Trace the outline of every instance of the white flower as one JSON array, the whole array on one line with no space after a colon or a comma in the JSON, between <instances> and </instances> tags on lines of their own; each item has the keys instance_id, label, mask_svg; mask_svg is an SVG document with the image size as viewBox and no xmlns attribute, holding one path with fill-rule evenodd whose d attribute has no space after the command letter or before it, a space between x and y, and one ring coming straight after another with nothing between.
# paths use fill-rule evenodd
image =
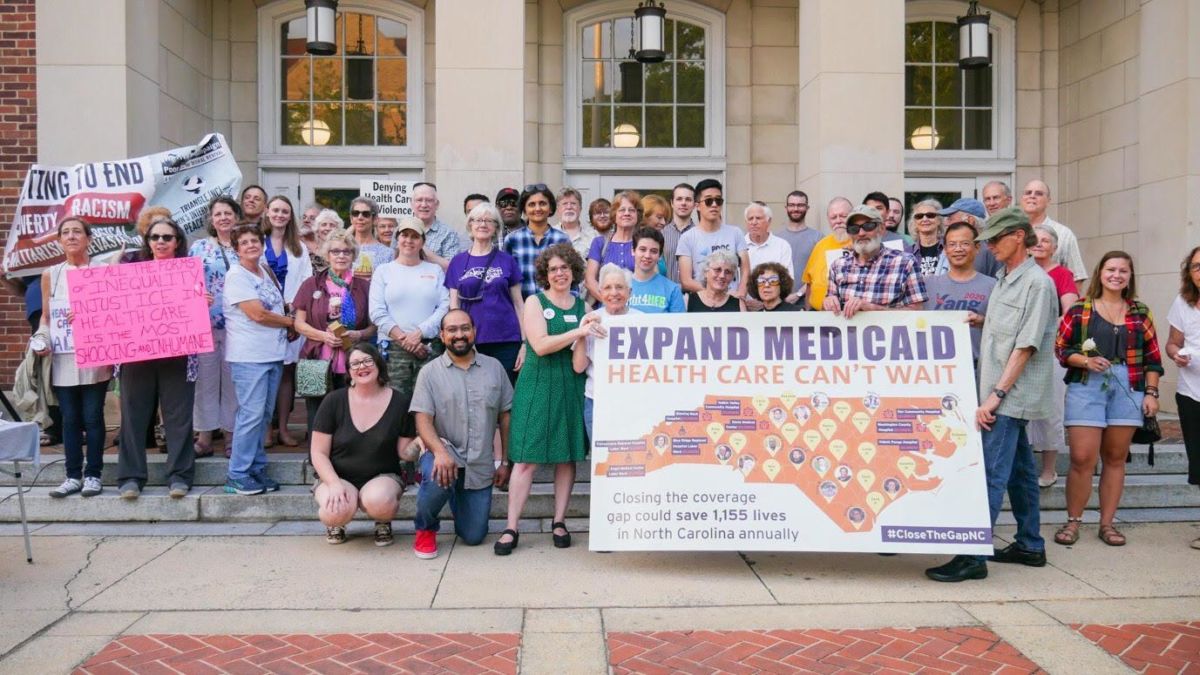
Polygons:
<instances>
[{"instance_id":1,"label":"white flower","mask_svg":"<svg viewBox=\"0 0 1200 675\"><path fill-rule=\"evenodd\" d=\"M1082 351L1086 353L1087 352L1096 351L1096 344L1093 338L1087 338L1081 346Z\"/></svg>"},{"instance_id":2,"label":"white flower","mask_svg":"<svg viewBox=\"0 0 1200 675\"><path fill-rule=\"evenodd\" d=\"M1182 347L1176 352L1180 356L1188 356L1191 354L1190 350L1186 347Z\"/></svg>"}]
</instances>

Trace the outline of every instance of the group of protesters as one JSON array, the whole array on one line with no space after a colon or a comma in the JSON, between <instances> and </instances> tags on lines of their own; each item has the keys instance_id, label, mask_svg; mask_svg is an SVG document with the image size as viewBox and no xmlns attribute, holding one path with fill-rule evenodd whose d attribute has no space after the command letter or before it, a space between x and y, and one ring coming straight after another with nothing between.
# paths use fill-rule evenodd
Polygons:
<instances>
[{"instance_id":1,"label":"group of protesters","mask_svg":"<svg viewBox=\"0 0 1200 675\"><path fill-rule=\"evenodd\" d=\"M413 216L386 217L368 197L353 199L347 224L335 210L312 205L299 212L288 198L251 185L237 198L218 196L209 205L206 236L191 241L166 210L145 209L137 226L143 246L120 257L123 263L193 256L203 263L214 350L207 353L93 368L77 368L72 354L56 352L55 328L45 312L29 347L60 409L67 478L50 496L100 495L106 391L119 380L121 419L116 485L122 499L137 500L147 480L146 454L161 424L170 496L182 499L191 489L196 458L212 455L219 435L226 437L227 492L251 496L280 489L268 472L268 446L300 444L288 421L297 397L305 399L316 500L328 543L344 543L347 525L360 509L375 521L375 544L392 544L391 525L406 485L418 484L415 555L436 557L440 511L449 502L457 536L471 546L484 541L494 488L508 489L507 526L493 544L498 556L518 548L518 524L538 465L553 465L555 547L571 546L566 517L577 464L588 455L593 422L592 357L610 316L642 313L824 311L850 319L859 313L892 310L967 311L978 386L978 415L993 525L1006 492L1018 524L1016 542L990 556L961 556L926 573L938 582L984 578L988 561L1044 566L1046 546L1039 532L1040 490L1056 483L1055 453L1068 451L1067 522L1053 537L1057 544L1077 543L1097 461L1101 461L1099 539L1112 547L1127 541L1114 524L1133 433L1156 414L1163 366L1156 323L1136 294L1134 261L1128 253L1110 250L1089 270L1071 228L1048 217L1049 187L1031 180L1017 199L1001 181L986 184L981 200L918 201L907 218L903 201L873 191L858 202L835 196L825 207L826 228L808 222L809 196L798 189L785 196L786 222L779 228L767 203L753 200L742 214L745 228L725 222L723 185L708 179L674 187L669 198L626 191L585 204L580 191L537 184L464 198L465 234L440 220L437 187L417 182L412 191ZM1200 347L1200 246L1181 260L1179 294L1171 308L1164 352L1180 371L1176 398L1189 459L1189 483L1200 485L1200 367L1189 356ZM69 302L65 271L103 264L88 257L92 226L83 218L67 217L56 225L66 260L44 272L39 283L46 304Z\"/></svg>"}]
</instances>

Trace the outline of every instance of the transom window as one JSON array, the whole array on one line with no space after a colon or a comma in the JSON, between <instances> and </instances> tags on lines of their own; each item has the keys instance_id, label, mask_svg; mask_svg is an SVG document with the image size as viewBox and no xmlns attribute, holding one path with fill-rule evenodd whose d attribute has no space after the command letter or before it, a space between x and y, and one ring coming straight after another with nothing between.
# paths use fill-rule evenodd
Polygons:
<instances>
[{"instance_id":1,"label":"transom window","mask_svg":"<svg viewBox=\"0 0 1200 675\"><path fill-rule=\"evenodd\" d=\"M955 23L943 21L918 21L907 23L905 71L905 148L915 150L993 150L995 142L993 129L994 109L993 71L992 67L966 70L958 67L958 29Z\"/></svg>"},{"instance_id":2,"label":"transom window","mask_svg":"<svg viewBox=\"0 0 1200 675\"><path fill-rule=\"evenodd\" d=\"M281 22L279 48L279 144L286 146L407 146L409 133L409 27L403 22L364 12L343 11L338 13L336 21L336 54L328 57L306 55L306 18L302 16Z\"/></svg>"},{"instance_id":3,"label":"transom window","mask_svg":"<svg viewBox=\"0 0 1200 675\"><path fill-rule=\"evenodd\" d=\"M629 54L634 23L630 17L601 20L583 25L579 37L579 104L582 110L579 143L580 148L705 148L706 141L706 32L704 27L681 20L667 18L664 29L666 61L656 64L639 64Z\"/></svg>"}]
</instances>

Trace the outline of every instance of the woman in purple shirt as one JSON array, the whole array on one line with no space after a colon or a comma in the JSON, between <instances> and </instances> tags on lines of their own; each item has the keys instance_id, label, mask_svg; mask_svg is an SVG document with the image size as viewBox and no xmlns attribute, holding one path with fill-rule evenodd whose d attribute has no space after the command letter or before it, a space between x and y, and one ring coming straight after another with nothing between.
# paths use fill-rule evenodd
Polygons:
<instances>
[{"instance_id":1,"label":"woman in purple shirt","mask_svg":"<svg viewBox=\"0 0 1200 675\"><path fill-rule=\"evenodd\" d=\"M495 239L500 221L499 211L491 204L483 201L468 213L467 226L471 241L470 249L455 255L448 265L445 282L450 294L450 309L464 309L471 316L476 327L476 350L498 359L504 367L513 385L524 360L525 352L522 319L521 270L515 259L496 245Z\"/></svg>"}]
</instances>

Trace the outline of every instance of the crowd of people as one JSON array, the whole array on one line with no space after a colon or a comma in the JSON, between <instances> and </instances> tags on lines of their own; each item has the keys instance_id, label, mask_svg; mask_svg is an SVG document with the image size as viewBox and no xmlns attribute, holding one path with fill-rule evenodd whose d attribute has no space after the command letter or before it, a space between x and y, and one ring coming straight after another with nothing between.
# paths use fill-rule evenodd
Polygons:
<instances>
[{"instance_id":1,"label":"crowd of people","mask_svg":"<svg viewBox=\"0 0 1200 675\"><path fill-rule=\"evenodd\" d=\"M425 559L438 555L439 512L449 502L458 538L472 546L485 540L493 488L508 488L508 523L494 544L496 555L510 555L520 544L517 527L538 465L554 465L554 546L571 546L566 517L577 463L588 455L594 408L592 360L609 316L644 313L826 311L845 317L885 310L966 311L979 391L978 413L992 522L1007 492L1018 526L1016 541L992 556L960 556L926 573L938 582L986 578L988 561L1041 566L1047 561L1040 529L1040 489L1056 483L1055 454L1068 451L1067 522L1052 538L1060 545L1077 543L1097 461L1102 462L1098 538L1112 547L1127 542L1115 523L1133 433L1157 413L1162 357L1154 319L1136 294L1133 258L1123 251L1109 251L1088 271L1071 228L1048 217L1049 187L1033 179L1016 198L1001 181L986 184L981 199L919 200L905 223L905 204L876 191L858 203L838 195L824 207L826 229L809 221L809 196L798 189L785 196L786 224L775 228L771 206L754 200L742 212L744 228L726 222L721 182L676 185L669 198L626 191L585 204L579 190L535 184L465 197L462 235L438 218L440 203L435 185L420 182L413 188L413 217L385 218L371 199L358 196L350 205L348 225L336 211L312 204L299 214L287 198L250 185L238 199L217 196L208 207L207 235L190 243L169 212L147 213L141 250L121 257L125 263L192 255L203 263L214 352L97 368L78 368L46 312L29 346L60 410L67 479L50 495L100 494L105 400L111 379L120 381L121 423L117 487L122 498L137 499L147 480L146 455L161 419L171 497L189 493L197 457L211 456L217 434L228 438L226 492L252 496L280 488L268 473L267 446L299 444L288 423L296 397L305 400L319 517L332 544L346 541L346 525L360 509L375 521L375 544L392 543L391 524L406 485L418 484L415 554ZM1169 334L1162 350L1180 371L1176 398L1189 458L1189 483L1200 485L1200 364L1190 358L1200 347L1200 252L1199 246L1182 259L1179 294L1168 314ZM89 266L90 223L74 216L57 223L65 261L43 272L39 286L48 306L69 303L65 271Z\"/></svg>"}]
</instances>

